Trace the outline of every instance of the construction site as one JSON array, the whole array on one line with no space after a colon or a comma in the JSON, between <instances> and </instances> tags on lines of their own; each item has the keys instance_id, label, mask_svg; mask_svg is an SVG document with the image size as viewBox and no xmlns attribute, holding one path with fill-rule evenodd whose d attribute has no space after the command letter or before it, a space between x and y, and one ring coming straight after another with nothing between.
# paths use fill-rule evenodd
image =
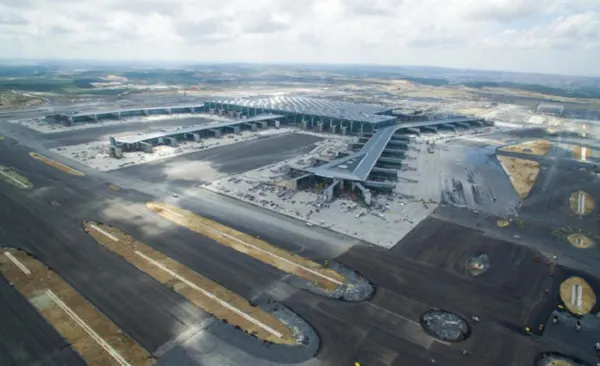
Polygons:
<instances>
[{"instance_id":1,"label":"construction site","mask_svg":"<svg viewBox=\"0 0 600 366\"><path fill-rule=\"evenodd\" d=\"M600 146L596 123L565 120L562 105L543 103L530 107L499 103L400 99L361 92L335 91L333 87L325 93L295 93L208 95L184 102L157 98L138 103L52 109L51 113L24 111L25 117L0 121L0 236L5 244L0 259L0 339L7 347L0 349L1 365L101 365L345 365L592 366L600 360L595 346L600 329L598 294L600 290L599 242Z\"/></svg>"}]
</instances>

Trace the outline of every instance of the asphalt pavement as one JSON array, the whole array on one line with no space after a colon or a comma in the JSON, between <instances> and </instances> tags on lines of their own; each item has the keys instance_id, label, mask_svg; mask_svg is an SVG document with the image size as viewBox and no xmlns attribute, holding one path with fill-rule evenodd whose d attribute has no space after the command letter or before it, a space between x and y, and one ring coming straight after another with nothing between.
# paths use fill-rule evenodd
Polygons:
<instances>
[{"instance_id":1,"label":"asphalt pavement","mask_svg":"<svg viewBox=\"0 0 600 366\"><path fill-rule=\"evenodd\" d=\"M34 184L34 190L22 190L0 182L0 239L4 246L26 249L52 268L89 301L145 348L152 352L206 320L207 314L94 242L81 228L82 221L97 220L116 226L202 274L255 301L275 299L307 321L319 335L321 347L315 358L302 361L301 356L293 360L301 365L347 365L357 361L364 365L531 365L541 352L551 351L580 355L576 345L557 341L557 337L524 334L523 328L547 318L556 303L556 287L559 280L541 255L564 244L571 252L559 258L560 265L567 265L580 257L586 257L580 269L587 272L596 262L595 257L562 242L553 234L552 219L546 227L541 225L542 217L532 217L521 226L514 224L502 231L498 228L493 214L482 215L466 208L442 207L413 230L392 250L379 249L319 228L308 228L292 219L209 193L184 190L180 198L170 202L317 260L332 257L370 279L377 288L374 298L361 303L345 303L298 290L282 273L250 258L172 224L145 210L144 201L166 200L171 188L139 177L100 173L53 154L48 155L85 172L85 177L71 176L28 157L30 149L8 139L0 142L0 165L14 167ZM0 317L11 316L11 333L0 327L0 344L14 345L18 348L0 348L0 361L8 359L7 364L27 365L37 361L58 359L76 360L68 346L10 287L0 281L0 292L10 294L1 300ZM165 355L165 364L237 365L241 364L278 365L276 357L265 358L264 348L257 352L235 337L227 338L217 331L211 336L198 333ZM419 319L423 311L438 307L456 313L471 322L472 335L463 343L447 343L431 338L420 329ZM468 276L465 266L469 258L484 253L490 256L490 270L477 277ZM247 154L238 144L236 149L211 152L216 159ZM23 136L24 141L43 155L47 153L33 135ZM108 188L109 181L123 188L117 192ZM29 347L20 355L18 345L27 343ZM596 362L586 353L579 356L590 362ZM551 180L564 175L559 168ZM477 315L482 321L472 323L472 315ZM524 243L531 236L533 244Z\"/></svg>"}]
</instances>

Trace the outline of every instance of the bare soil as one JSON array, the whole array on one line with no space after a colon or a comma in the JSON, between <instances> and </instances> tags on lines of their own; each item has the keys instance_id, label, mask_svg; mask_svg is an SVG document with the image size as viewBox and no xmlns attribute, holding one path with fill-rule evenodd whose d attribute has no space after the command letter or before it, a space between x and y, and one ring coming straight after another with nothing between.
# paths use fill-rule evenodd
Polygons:
<instances>
[{"instance_id":1,"label":"bare soil","mask_svg":"<svg viewBox=\"0 0 600 366\"><path fill-rule=\"evenodd\" d=\"M521 153L525 154L541 156L546 155L548 151L552 148L552 142L545 140L535 140L533 141L529 141L522 143L508 146L500 148L499 150L509 152Z\"/></svg>"},{"instance_id":2,"label":"bare soil","mask_svg":"<svg viewBox=\"0 0 600 366\"><path fill-rule=\"evenodd\" d=\"M147 207L167 219L214 240L219 243L243 253L283 271L305 279L312 282L330 293L348 280L335 271L324 267L317 263L282 249L276 247L264 241L233 229L175 206L159 202L148 202Z\"/></svg>"},{"instance_id":3,"label":"bare soil","mask_svg":"<svg viewBox=\"0 0 600 366\"><path fill-rule=\"evenodd\" d=\"M577 214L582 216L591 214L594 210L596 205L593 197L588 193L584 191L575 191L570 195L569 200L569 204L572 211ZM580 207L580 198L583 204Z\"/></svg>"},{"instance_id":4,"label":"bare soil","mask_svg":"<svg viewBox=\"0 0 600 366\"><path fill-rule=\"evenodd\" d=\"M16 172L13 168L2 166L0 164L0 180L2 180L9 184L21 189L32 189L33 185L27 178L20 174Z\"/></svg>"},{"instance_id":5,"label":"bare soil","mask_svg":"<svg viewBox=\"0 0 600 366\"><path fill-rule=\"evenodd\" d=\"M497 155L498 159L508 176L515 190L521 199L526 198L531 190L540 172L540 163L530 160L510 157Z\"/></svg>"},{"instance_id":6,"label":"bare soil","mask_svg":"<svg viewBox=\"0 0 600 366\"><path fill-rule=\"evenodd\" d=\"M561 283L560 288L560 296L566 307L569 311L575 314L582 315L589 313L596 304L596 296L590 285L583 279L579 277L571 277ZM572 285L579 285L582 289L582 303L581 307L571 302L572 290Z\"/></svg>"},{"instance_id":7,"label":"bare soil","mask_svg":"<svg viewBox=\"0 0 600 366\"><path fill-rule=\"evenodd\" d=\"M572 234L567 237L567 238L572 245L578 248L582 248L582 249L591 247L595 244L594 240L582 234Z\"/></svg>"},{"instance_id":8,"label":"bare soil","mask_svg":"<svg viewBox=\"0 0 600 366\"><path fill-rule=\"evenodd\" d=\"M578 146L574 146L573 149L573 156L574 158L579 160L586 161L593 157L593 149L589 148L590 147Z\"/></svg>"},{"instance_id":9,"label":"bare soil","mask_svg":"<svg viewBox=\"0 0 600 366\"><path fill-rule=\"evenodd\" d=\"M91 304L86 301L80 294L46 266L22 250L3 248L0 257L0 273L26 298L32 303L46 320L67 340L89 365L119 365L120 363L95 340L62 308L53 299L51 294L55 295L116 352L131 365L153 365L156 361L149 353ZM28 276L20 269L3 253L9 252L32 273Z\"/></svg>"},{"instance_id":10,"label":"bare soil","mask_svg":"<svg viewBox=\"0 0 600 366\"><path fill-rule=\"evenodd\" d=\"M60 163L41 155L34 152L30 152L30 156L35 159L40 161L47 165L51 166L64 172L73 175L80 176L84 176L85 174L84 173L74 169L70 167Z\"/></svg>"}]
</instances>

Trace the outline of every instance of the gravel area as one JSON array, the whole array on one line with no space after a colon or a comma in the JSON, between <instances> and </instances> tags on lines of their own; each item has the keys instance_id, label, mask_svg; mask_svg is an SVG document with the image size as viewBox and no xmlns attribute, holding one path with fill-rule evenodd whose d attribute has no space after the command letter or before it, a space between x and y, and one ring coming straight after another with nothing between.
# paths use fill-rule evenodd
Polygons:
<instances>
[{"instance_id":1,"label":"gravel area","mask_svg":"<svg viewBox=\"0 0 600 366\"><path fill-rule=\"evenodd\" d=\"M464 340L470 335L470 328L468 323L459 316L453 313L441 310L431 310L422 314L421 319L421 325L426 332L436 338L445 341L456 342Z\"/></svg>"}]
</instances>

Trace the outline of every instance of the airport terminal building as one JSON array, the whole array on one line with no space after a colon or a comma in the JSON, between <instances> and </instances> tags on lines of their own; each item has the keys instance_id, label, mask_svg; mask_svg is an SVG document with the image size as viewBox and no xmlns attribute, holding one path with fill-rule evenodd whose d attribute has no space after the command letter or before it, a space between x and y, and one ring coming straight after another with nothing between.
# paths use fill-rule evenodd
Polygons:
<instances>
[{"instance_id":1,"label":"airport terminal building","mask_svg":"<svg viewBox=\"0 0 600 366\"><path fill-rule=\"evenodd\" d=\"M287 117L285 123L299 125L304 128L310 130L343 134L371 133L380 128L395 125L398 118L390 114L397 108L390 108L379 105L347 102L324 99L292 96L277 96L279 97L255 98L238 98L211 100L204 103L205 111L230 115L235 117L244 116L251 117L266 113L283 115Z\"/></svg>"},{"instance_id":2,"label":"airport terminal building","mask_svg":"<svg viewBox=\"0 0 600 366\"><path fill-rule=\"evenodd\" d=\"M359 141L347 152L330 161L322 161L309 168L290 167L290 174L294 176L293 185L300 189L304 186L325 185L327 195L334 196L341 190L352 190L366 201L370 201L370 190L389 191L395 187L394 179L402 165L407 147L407 135L425 132L435 133L440 129L452 130L487 125L488 121L478 118L460 116L437 119L431 116L406 114L401 107L389 107L373 104L357 103L299 96L277 96L269 97L224 98L212 99L193 105L185 105L65 114L52 117L68 124L89 121L95 121L133 116L166 115L177 113L205 113L226 117L226 121L184 128L168 132L162 132L110 139L109 153L117 158L125 151L145 151L151 154L155 145L166 145L177 146L179 141L199 141L207 137L219 137L228 133L238 133L244 130L254 131L270 127L278 128L282 125L289 125L316 132L359 136Z\"/></svg>"}]
</instances>

